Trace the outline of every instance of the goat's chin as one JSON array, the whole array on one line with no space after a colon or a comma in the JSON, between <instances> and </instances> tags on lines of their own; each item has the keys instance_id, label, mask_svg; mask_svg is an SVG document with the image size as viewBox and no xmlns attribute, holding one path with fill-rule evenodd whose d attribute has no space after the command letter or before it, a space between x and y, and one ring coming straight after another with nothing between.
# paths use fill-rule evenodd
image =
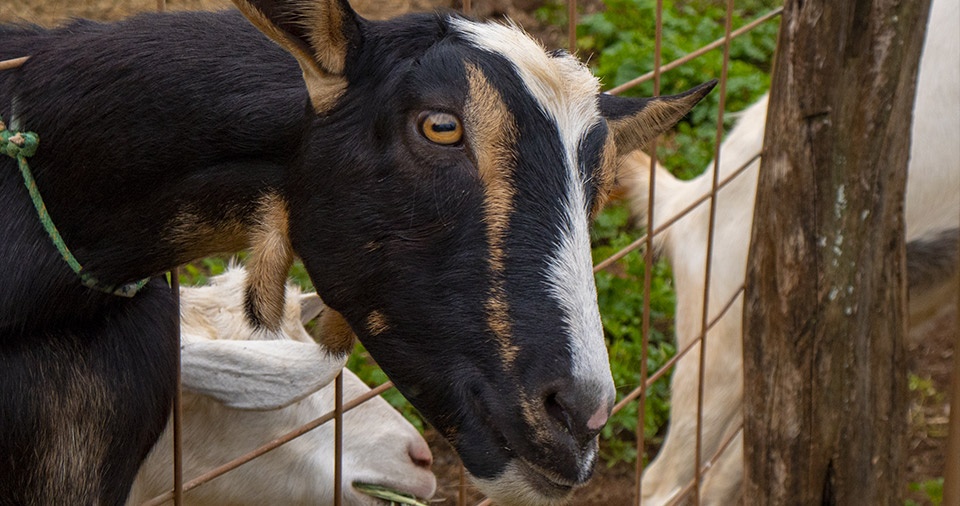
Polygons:
<instances>
[{"instance_id":1,"label":"goat's chin","mask_svg":"<svg viewBox=\"0 0 960 506\"><path fill-rule=\"evenodd\" d=\"M570 483L524 460L515 458L507 464L504 471L495 478L487 479L472 478L478 489L492 499L496 504L504 506L555 506L569 504L575 489L583 484Z\"/></svg>"}]
</instances>

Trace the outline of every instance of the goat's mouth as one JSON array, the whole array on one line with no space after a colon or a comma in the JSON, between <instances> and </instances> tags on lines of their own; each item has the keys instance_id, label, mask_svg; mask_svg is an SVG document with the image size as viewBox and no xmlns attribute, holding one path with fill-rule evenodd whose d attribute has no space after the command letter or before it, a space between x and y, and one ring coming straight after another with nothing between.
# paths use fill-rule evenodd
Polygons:
<instances>
[{"instance_id":1,"label":"goat's mouth","mask_svg":"<svg viewBox=\"0 0 960 506\"><path fill-rule=\"evenodd\" d=\"M419 498L413 494L407 493L387 486L358 482L354 482L352 485L355 490L368 496L381 500L384 504L397 505L426 506L430 506L430 503L425 499Z\"/></svg>"},{"instance_id":2,"label":"goat's mouth","mask_svg":"<svg viewBox=\"0 0 960 506\"><path fill-rule=\"evenodd\" d=\"M504 472L493 478L487 479L474 478L474 483L478 489L499 504L507 505L544 506L553 506L569 504L573 496L573 492L586 482L575 483L553 472L522 458L515 457L507 466Z\"/></svg>"},{"instance_id":3,"label":"goat's mouth","mask_svg":"<svg viewBox=\"0 0 960 506\"><path fill-rule=\"evenodd\" d=\"M543 495L552 499L563 499L584 483L575 483L568 480L551 471L542 468L522 458L519 457L517 469L528 483Z\"/></svg>"}]
</instances>

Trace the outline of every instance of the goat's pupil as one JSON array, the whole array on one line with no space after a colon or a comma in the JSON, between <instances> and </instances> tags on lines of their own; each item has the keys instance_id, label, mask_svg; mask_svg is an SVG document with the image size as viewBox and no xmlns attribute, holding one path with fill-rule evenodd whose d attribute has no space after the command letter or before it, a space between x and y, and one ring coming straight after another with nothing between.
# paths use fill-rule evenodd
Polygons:
<instances>
[{"instance_id":1,"label":"goat's pupil","mask_svg":"<svg viewBox=\"0 0 960 506\"><path fill-rule=\"evenodd\" d=\"M453 146L461 141L463 133L461 122L456 116L443 112L433 111L424 113L420 116L419 125L420 133L430 141L436 144L444 146Z\"/></svg>"}]
</instances>

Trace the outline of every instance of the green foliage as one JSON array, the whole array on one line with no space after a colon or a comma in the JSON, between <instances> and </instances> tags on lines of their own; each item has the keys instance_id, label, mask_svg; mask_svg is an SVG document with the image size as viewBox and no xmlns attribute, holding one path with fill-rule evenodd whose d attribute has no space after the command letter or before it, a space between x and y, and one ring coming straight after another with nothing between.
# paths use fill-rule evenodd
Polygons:
<instances>
[{"instance_id":1,"label":"green foliage","mask_svg":"<svg viewBox=\"0 0 960 506\"><path fill-rule=\"evenodd\" d=\"M654 69L656 5L654 0L605 0L606 10L583 16L577 28L578 45L581 58L588 61L591 67L607 88L615 87ZM769 87L769 73L776 41L779 19L773 19L732 41L726 88L726 111L738 111L757 100ZM724 36L725 5L717 0L663 0L662 65L678 59ZM658 151L658 158L679 177L687 179L699 174L713 157L720 94L716 90L704 99L677 128L675 133L662 139ZM720 79L722 73L722 46L662 75L661 94L679 93L712 78ZM734 30L782 4L779 0L748 0L736 2L732 24ZM553 0L536 13L542 21L566 23L565 5L561 0ZM627 91L623 95L653 96L652 79ZM732 126L733 118L725 113L725 127Z\"/></svg>"},{"instance_id":2,"label":"green foliage","mask_svg":"<svg viewBox=\"0 0 960 506\"><path fill-rule=\"evenodd\" d=\"M179 278L180 284L185 286L196 285L203 285L207 283L210 277L221 274L225 271L229 261L224 257L210 257L182 266L179 271Z\"/></svg>"},{"instance_id":3,"label":"green foliage","mask_svg":"<svg viewBox=\"0 0 960 506\"><path fill-rule=\"evenodd\" d=\"M608 87L617 86L651 70L654 64L655 4L654 0L605 0L605 11L583 17L578 27L578 41L582 58L588 58L592 69ZM608 271L597 274L598 297L614 376L620 397L638 386L642 346L642 327L644 262L641 253L633 252ZM759 98L769 86L769 70L776 42L777 20L767 22L731 44L726 103L727 110L741 110ZM662 64L692 52L724 35L724 6L719 2L708 0L663 0ZM690 178L700 173L712 159L720 94L716 89L680 123L674 133L666 136L659 145L658 155L662 162L681 178ZM673 321L675 296L668 266L662 260L654 265L650 292L651 326L647 363L648 371L653 372L675 354ZM603 455L608 465L636 460L637 403L632 403L614 417L603 430ZM623 206L606 209L595 221L593 242L595 262L602 260L639 237L640 233L629 226L627 210ZM720 78L722 71L722 47L662 76L661 94L678 93L711 78ZM648 446L659 446L669 415L669 374L653 384L647 392L643 433ZM732 22L734 29L781 4L774 0L738 1ZM541 19L566 23L562 1L541 9L538 13ZM626 95L648 96L653 94L652 80L627 91ZM727 128L732 122L731 116L725 115Z\"/></svg>"},{"instance_id":4,"label":"green foliage","mask_svg":"<svg viewBox=\"0 0 960 506\"><path fill-rule=\"evenodd\" d=\"M944 478L937 478L917 483L911 483L909 486L910 491L924 494L932 506L940 506L943 502L943 494ZM905 506L919 506L920 503L909 499L905 501Z\"/></svg>"},{"instance_id":5,"label":"green foliage","mask_svg":"<svg viewBox=\"0 0 960 506\"><path fill-rule=\"evenodd\" d=\"M942 402L943 398L943 394L937 390L935 385L931 377L923 377L911 372L908 376L908 387L909 391L914 393L914 397L922 404L926 404L928 400L937 403Z\"/></svg>"},{"instance_id":6,"label":"green foliage","mask_svg":"<svg viewBox=\"0 0 960 506\"><path fill-rule=\"evenodd\" d=\"M618 388L618 401L639 386L643 351L642 328L643 322L645 261L641 253L633 251L609 269L596 273L598 299L614 380ZM659 261L653 265L650 295L650 331L647 355L647 369L650 374L661 367L676 351L672 340L675 297L669 268L665 262ZM593 255L595 263L605 259L638 239L641 233L630 225L629 210L623 204L606 208L597 218L592 231ZM630 462L636 459L636 432L638 421L638 403L633 402L613 416L603 430L601 437L603 441L602 455L607 464L611 466L622 461ZM669 415L669 373L648 388L644 414L644 437L648 443L658 444Z\"/></svg>"}]
</instances>

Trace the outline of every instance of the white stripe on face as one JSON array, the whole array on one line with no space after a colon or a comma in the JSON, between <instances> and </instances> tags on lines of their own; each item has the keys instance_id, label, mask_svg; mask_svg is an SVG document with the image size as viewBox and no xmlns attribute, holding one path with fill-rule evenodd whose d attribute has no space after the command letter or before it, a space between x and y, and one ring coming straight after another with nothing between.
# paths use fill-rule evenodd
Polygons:
<instances>
[{"instance_id":1,"label":"white stripe on face","mask_svg":"<svg viewBox=\"0 0 960 506\"><path fill-rule=\"evenodd\" d=\"M571 335L570 349L573 362L573 375L578 381L596 385L598 399L612 400L614 388L603 336L592 269L588 226L590 205L586 200L587 181L584 181L578 166L578 146L592 127L602 120L597 104L599 82L581 62L569 55L549 57L543 47L516 26L455 19L450 24L479 49L500 55L511 62L531 95L545 114L555 122L565 151L564 158L567 185L559 243L549 262L548 290L560 306Z\"/></svg>"}]
</instances>

